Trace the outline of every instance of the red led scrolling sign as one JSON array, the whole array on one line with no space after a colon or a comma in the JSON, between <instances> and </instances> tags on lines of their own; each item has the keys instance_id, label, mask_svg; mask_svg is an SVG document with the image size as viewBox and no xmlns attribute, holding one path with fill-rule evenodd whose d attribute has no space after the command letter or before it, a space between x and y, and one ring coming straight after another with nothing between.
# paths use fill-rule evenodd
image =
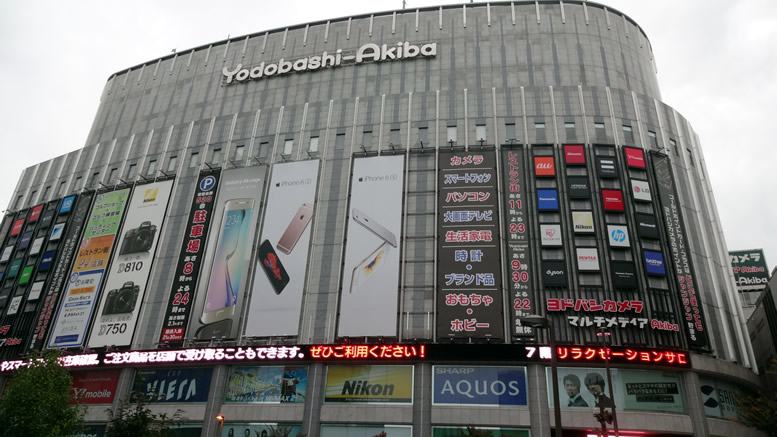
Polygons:
<instances>
[{"instance_id":1,"label":"red led scrolling sign","mask_svg":"<svg viewBox=\"0 0 777 437\"><path fill-rule=\"evenodd\" d=\"M233 363L304 362L341 362L390 361L419 362L423 361L446 362L479 361L522 362L549 362L551 358L551 347L539 345L494 344L381 344L359 345L343 344L327 345L210 347L169 350L155 350L93 353L63 356L59 359L63 366L71 368L133 366L223 364ZM603 364L608 358L614 364L635 364L690 368L689 353L670 350L643 348L584 346L559 346L557 350L559 363ZM23 360L0 361L0 372L14 371L25 364Z\"/></svg>"}]
</instances>

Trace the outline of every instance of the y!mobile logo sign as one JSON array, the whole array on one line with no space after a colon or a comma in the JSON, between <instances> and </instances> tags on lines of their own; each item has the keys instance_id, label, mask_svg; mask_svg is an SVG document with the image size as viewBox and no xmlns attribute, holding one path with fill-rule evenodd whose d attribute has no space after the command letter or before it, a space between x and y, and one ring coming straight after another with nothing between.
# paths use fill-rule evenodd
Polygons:
<instances>
[{"instance_id":1,"label":"y!mobile logo sign","mask_svg":"<svg viewBox=\"0 0 777 437\"><path fill-rule=\"evenodd\" d=\"M644 158L644 154L643 150L629 147L623 147L626 155L627 164L629 167L642 168L646 167Z\"/></svg>"},{"instance_id":2,"label":"y!mobile logo sign","mask_svg":"<svg viewBox=\"0 0 777 437\"><path fill-rule=\"evenodd\" d=\"M238 64L234 69L223 68L222 72L227 84L261 79L265 77L278 76L293 72L315 71L321 68L334 68L343 65L358 64L370 62L380 62L415 58L420 57L436 57L437 47L436 42L416 45L406 42L398 42L394 44L385 44L381 45L370 43L364 45L355 50L346 50L338 49L333 52L325 51L321 54L294 60L286 60L282 58L274 63L267 63L263 62L249 68L243 68L242 64Z\"/></svg>"}]
</instances>

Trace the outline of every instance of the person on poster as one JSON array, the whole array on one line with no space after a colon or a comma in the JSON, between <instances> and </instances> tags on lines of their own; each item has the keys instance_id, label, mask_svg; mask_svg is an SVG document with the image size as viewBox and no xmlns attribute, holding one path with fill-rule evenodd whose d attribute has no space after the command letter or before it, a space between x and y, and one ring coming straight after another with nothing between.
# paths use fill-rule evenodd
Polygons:
<instances>
[{"instance_id":1,"label":"person on poster","mask_svg":"<svg viewBox=\"0 0 777 437\"><path fill-rule=\"evenodd\" d=\"M580 393L580 386L581 384L579 378L573 374L568 374L563 379L563 384L569 398L568 407L589 407L588 403L583 399Z\"/></svg>"},{"instance_id":2,"label":"person on poster","mask_svg":"<svg viewBox=\"0 0 777 437\"><path fill-rule=\"evenodd\" d=\"M297 394L296 387L300 380L297 376L296 369L285 369L283 373L281 393L281 402L289 402L291 403L296 402Z\"/></svg>"},{"instance_id":3,"label":"person on poster","mask_svg":"<svg viewBox=\"0 0 777 437\"><path fill-rule=\"evenodd\" d=\"M584 382L588 390L595 398L595 407L613 407L612 400L604 394L606 384L603 377L600 374L592 372L587 374L584 380Z\"/></svg>"}]
</instances>

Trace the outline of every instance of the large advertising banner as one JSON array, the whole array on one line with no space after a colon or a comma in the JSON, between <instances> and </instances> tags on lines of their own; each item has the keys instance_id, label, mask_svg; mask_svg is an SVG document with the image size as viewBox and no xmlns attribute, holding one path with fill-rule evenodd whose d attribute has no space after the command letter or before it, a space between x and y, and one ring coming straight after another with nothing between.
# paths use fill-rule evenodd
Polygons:
<instances>
[{"instance_id":1,"label":"large advertising banner","mask_svg":"<svg viewBox=\"0 0 777 437\"><path fill-rule=\"evenodd\" d=\"M104 291L88 342L88 347L117 346L130 346L155 255L160 234L173 184L172 180L158 182L136 186L126 213L117 248L114 252L110 270L105 281Z\"/></svg>"},{"instance_id":2,"label":"large advertising banner","mask_svg":"<svg viewBox=\"0 0 777 437\"><path fill-rule=\"evenodd\" d=\"M224 171L221 175L220 188L212 219L214 227L208 238L203 266L189 327L190 331L194 331L194 338L201 340L209 340L213 338L237 338L240 318L246 299L247 282L258 219L261 211L260 207L266 179L267 166L256 166Z\"/></svg>"},{"instance_id":3,"label":"large advertising banner","mask_svg":"<svg viewBox=\"0 0 777 437\"><path fill-rule=\"evenodd\" d=\"M769 279L769 270L765 261L763 249L750 249L752 250L733 251L729 251L729 258L733 269L738 291L755 291L764 289Z\"/></svg>"},{"instance_id":4,"label":"large advertising banner","mask_svg":"<svg viewBox=\"0 0 777 437\"><path fill-rule=\"evenodd\" d=\"M704 377L700 377L700 388L705 415L709 417L714 417L734 420L738 420L739 416L737 407L739 399L753 394L739 385L720 379L715 380Z\"/></svg>"},{"instance_id":5,"label":"large advertising banner","mask_svg":"<svg viewBox=\"0 0 777 437\"><path fill-rule=\"evenodd\" d=\"M489 406L528 406L526 374L526 367L496 366L433 366L433 405L466 405Z\"/></svg>"},{"instance_id":6,"label":"large advertising banner","mask_svg":"<svg viewBox=\"0 0 777 437\"><path fill-rule=\"evenodd\" d=\"M230 403L304 403L306 395L307 377L307 366L264 366L262 367L232 367L230 371L225 402Z\"/></svg>"},{"instance_id":7,"label":"large advertising banner","mask_svg":"<svg viewBox=\"0 0 777 437\"><path fill-rule=\"evenodd\" d=\"M396 403L411 404L413 400L413 366L397 365L376 365L372 366L328 366L326 382L324 402L341 403Z\"/></svg>"},{"instance_id":8,"label":"large advertising banner","mask_svg":"<svg viewBox=\"0 0 777 437\"><path fill-rule=\"evenodd\" d=\"M684 400L682 380L680 374L675 373L619 369L619 378L623 388L624 398L624 408L628 410L659 411L681 414L686 412Z\"/></svg>"},{"instance_id":9,"label":"large advertising banner","mask_svg":"<svg viewBox=\"0 0 777 437\"><path fill-rule=\"evenodd\" d=\"M306 273L319 168L319 160L310 160L273 165L267 205L260 239L258 255L255 262L253 285L245 336L264 336L297 335L298 331Z\"/></svg>"},{"instance_id":10,"label":"large advertising banner","mask_svg":"<svg viewBox=\"0 0 777 437\"><path fill-rule=\"evenodd\" d=\"M671 164L668 157L664 155L653 154L652 164L654 169L662 213L666 227L668 241L680 294L680 303L684 313L684 323L682 329L686 334L690 347L697 349L709 349L710 345L704 318L700 294L696 290L697 282L686 238L686 231L671 168Z\"/></svg>"},{"instance_id":11,"label":"large advertising banner","mask_svg":"<svg viewBox=\"0 0 777 437\"><path fill-rule=\"evenodd\" d=\"M602 406L610 409L613 405L613 400L609 396L609 388L605 368L558 368L560 400L561 408L588 408L598 410ZM618 382L618 370L612 368L611 373L612 378L614 402L618 409L624 408L623 398ZM552 373L550 368L546 368L547 387L552 387ZM548 405L552 408L554 404L552 390L548 390Z\"/></svg>"},{"instance_id":12,"label":"large advertising banner","mask_svg":"<svg viewBox=\"0 0 777 437\"><path fill-rule=\"evenodd\" d=\"M440 191L438 195L438 260L437 335L438 339L475 337L501 339L504 334L502 311L503 307L501 283L499 217L496 172L496 154L492 151L483 151L478 153L458 152L440 152L438 183ZM509 230L525 229L525 225L520 223L508 223Z\"/></svg>"},{"instance_id":13,"label":"large advertising banner","mask_svg":"<svg viewBox=\"0 0 777 437\"><path fill-rule=\"evenodd\" d=\"M53 266L46 285L38 283L34 284L30 299L35 289L39 289L44 296L36 317L32 332L26 347L28 352L32 350L40 350L43 346L48 333L51 321L68 277L70 266L75 256L81 234L85 226L87 217L93 198L93 193L84 193L78 197L74 207L72 196L64 200L71 199L68 203L69 207L65 213L72 211L68 224L66 229L59 228L60 235L55 239L59 241L59 255L54 264L52 255L48 270L53 262ZM52 231L52 236L60 224L56 224ZM39 271L44 270L39 264ZM63 214L61 207L59 214ZM45 253L42 258L47 258Z\"/></svg>"},{"instance_id":14,"label":"large advertising banner","mask_svg":"<svg viewBox=\"0 0 777 437\"><path fill-rule=\"evenodd\" d=\"M586 408L598 411L601 402L605 408L611 408L613 401L609 397L609 382L613 385L614 403L619 410L650 411L657 411L681 414L686 413L681 374L658 371L611 369L611 382L607 378L606 371L601 368L558 368L560 399L562 408ZM548 367L546 373L548 388L552 385L551 371ZM549 389L548 400L551 409L553 404L553 392Z\"/></svg>"},{"instance_id":15,"label":"large advertising banner","mask_svg":"<svg viewBox=\"0 0 777 437\"><path fill-rule=\"evenodd\" d=\"M478 436L499 437L530 437L530 430L526 429L501 428L491 427L485 427L477 426L475 428ZM468 430L468 427L432 427L432 437L459 437L471 435Z\"/></svg>"},{"instance_id":16,"label":"large advertising banner","mask_svg":"<svg viewBox=\"0 0 777 437\"><path fill-rule=\"evenodd\" d=\"M88 404L111 404L114 399L121 371L119 370L102 370L104 371L80 372L74 372L72 375L72 399L71 403Z\"/></svg>"},{"instance_id":17,"label":"large advertising banner","mask_svg":"<svg viewBox=\"0 0 777 437\"><path fill-rule=\"evenodd\" d=\"M321 424L319 437L374 437L378 436L402 437L411 437L414 433L411 425L396 425L372 424L368 425L358 424Z\"/></svg>"},{"instance_id":18,"label":"large advertising banner","mask_svg":"<svg viewBox=\"0 0 777 437\"><path fill-rule=\"evenodd\" d=\"M221 429L220 437L265 437L281 435L289 437L296 437L302 433L302 427L300 424L286 423L238 423L226 422ZM178 433L175 437L180 437ZM201 435L198 432L197 436Z\"/></svg>"},{"instance_id":19,"label":"large advertising banner","mask_svg":"<svg viewBox=\"0 0 777 437\"><path fill-rule=\"evenodd\" d=\"M351 185L351 194L340 300L338 336L395 336L397 332L397 317L399 274L399 256L401 252L401 238L404 155L354 158Z\"/></svg>"},{"instance_id":20,"label":"large advertising banner","mask_svg":"<svg viewBox=\"0 0 777 437\"><path fill-rule=\"evenodd\" d=\"M526 212L528 197L525 183L528 179L524 163L524 148L517 147L510 149L503 150L502 155L503 174L504 182L503 188L504 196L505 233L507 240L508 285L509 289L508 295L512 300L511 310L512 336L533 336L533 328L523 325L522 319L534 312L532 302L533 294L531 253L529 243L529 229L528 216ZM562 243L560 225L547 225L546 229L541 229L542 244L549 246L560 246Z\"/></svg>"},{"instance_id":21,"label":"large advertising banner","mask_svg":"<svg viewBox=\"0 0 777 437\"><path fill-rule=\"evenodd\" d=\"M160 338L160 342L166 343L173 342L178 343L183 342L194 302L201 268L205 251L205 243L208 237L221 172L200 172L192 201L173 281L172 289L168 302Z\"/></svg>"},{"instance_id":22,"label":"large advertising banner","mask_svg":"<svg viewBox=\"0 0 777 437\"><path fill-rule=\"evenodd\" d=\"M207 402L212 375L212 368L172 368L168 369L140 370L136 372L130 401L135 401L140 394L149 396L151 402L176 403L184 403Z\"/></svg>"},{"instance_id":23,"label":"large advertising banner","mask_svg":"<svg viewBox=\"0 0 777 437\"><path fill-rule=\"evenodd\" d=\"M80 246L69 276L67 286L50 336L48 348L78 347L82 345L91 316L110 257L114 242L130 192L129 188L97 194Z\"/></svg>"}]
</instances>

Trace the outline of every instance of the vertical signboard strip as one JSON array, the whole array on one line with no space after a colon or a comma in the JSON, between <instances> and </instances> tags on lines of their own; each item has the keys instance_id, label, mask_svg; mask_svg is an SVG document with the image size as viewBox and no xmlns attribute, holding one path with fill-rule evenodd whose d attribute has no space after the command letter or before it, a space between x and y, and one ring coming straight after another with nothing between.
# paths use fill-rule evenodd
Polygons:
<instances>
[{"instance_id":1,"label":"vertical signboard strip","mask_svg":"<svg viewBox=\"0 0 777 437\"><path fill-rule=\"evenodd\" d=\"M520 147L502 149L502 160L504 180L504 188L505 234L507 238L507 254L509 295L511 302L507 304L511 310L512 336L533 336L533 329L521 323L522 318L534 313L533 291L531 265L531 255L529 243L528 216L526 212L528 198L525 183L528 179L524 164L524 149ZM561 232L554 229L551 234L561 245Z\"/></svg>"},{"instance_id":2,"label":"vertical signboard strip","mask_svg":"<svg viewBox=\"0 0 777 437\"><path fill-rule=\"evenodd\" d=\"M27 351L40 350L44 344L54 312L58 305L61 294L68 278L68 272L77 250L81 234L85 226L87 215L93 199L93 193L84 193L77 198L74 209L72 199L66 212L73 210L63 237L58 247L59 254L48 278L46 287L44 289L44 298L37 313L35 322L27 343ZM64 213L60 207L60 213Z\"/></svg>"},{"instance_id":3,"label":"vertical signboard strip","mask_svg":"<svg viewBox=\"0 0 777 437\"><path fill-rule=\"evenodd\" d=\"M78 252L68 279L67 287L58 311L49 341L49 348L77 347L82 345L95 303L98 297L103 278L110 259L112 249L129 195L130 188L97 194Z\"/></svg>"},{"instance_id":4,"label":"vertical signboard strip","mask_svg":"<svg viewBox=\"0 0 777 437\"><path fill-rule=\"evenodd\" d=\"M404 155L355 158L351 184L351 198L340 301L340 317L338 331L338 336L395 336L397 332L397 319L399 272L399 256L401 252L402 196L404 164Z\"/></svg>"},{"instance_id":5,"label":"vertical signboard strip","mask_svg":"<svg viewBox=\"0 0 777 437\"><path fill-rule=\"evenodd\" d=\"M306 274L314 205L319 171L319 160L274 164L271 178L265 216L255 265L250 307L245 336L265 336L298 335L303 290Z\"/></svg>"},{"instance_id":6,"label":"vertical signboard strip","mask_svg":"<svg viewBox=\"0 0 777 437\"><path fill-rule=\"evenodd\" d=\"M438 266L437 333L438 339L475 337L501 339L504 332L502 312L502 303L498 209L495 151L485 151L480 153L462 153L440 152L438 183L440 189L438 205L440 213L438 221Z\"/></svg>"},{"instance_id":7,"label":"vertical signboard strip","mask_svg":"<svg viewBox=\"0 0 777 437\"><path fill-rule=\"evenodd\" d=\"M140 185L135 187L121 230L117 248L114 252L111 264L111 269L106 278L103 296L100 303L88 343L88 347L117 346L130 345L134 332L155 254L173 184L172 179L148 184Z\"/></svg>"},{"instance_id":8,"label":"vertical signboard strip","mask_svg":"<svg viewBox=\"0 0 777 437\"><path fill-rule=\"evenodd\" d=\"M227 170L222 172L217 203L214 208L213 216L214 232L210 233L203 262L204 266L189 326L190 331L194 331L193 337L199 340L209 340L213 338L237 338L240 318L245 304L254 238L258 220L261 213L261 201L264 191L267 169L266 165Z\"/></svg>"},{"instance_id":9,"label":"vertical signboard strip","mask_svg":"<svg viewBox=\"0 0 777 437\"><path fill-rule=\"evenodd\" d=\"M185 337L185 332L193 305L207 240L221 172L208 172L200 173L193 198L177 263L159 342L182 342Z\"/></svg>"},{"instance_id":10,"label":"vertical signboard strip","mask_svg":"<svg viewBox=\"0 0 777 437\"><path fill-rule=\"evenodd\" d=\"M709 349L710 345L704 318L701 296L697 291L697 280L688 246L685 227L679 202L669 159L665 155L652 154L652 163L655 174L662 214L665 222L670 252L680 293L680 306L684 314L683 330L686 334L690 347L696 349Z\"/></svg>"}]
</instances>

